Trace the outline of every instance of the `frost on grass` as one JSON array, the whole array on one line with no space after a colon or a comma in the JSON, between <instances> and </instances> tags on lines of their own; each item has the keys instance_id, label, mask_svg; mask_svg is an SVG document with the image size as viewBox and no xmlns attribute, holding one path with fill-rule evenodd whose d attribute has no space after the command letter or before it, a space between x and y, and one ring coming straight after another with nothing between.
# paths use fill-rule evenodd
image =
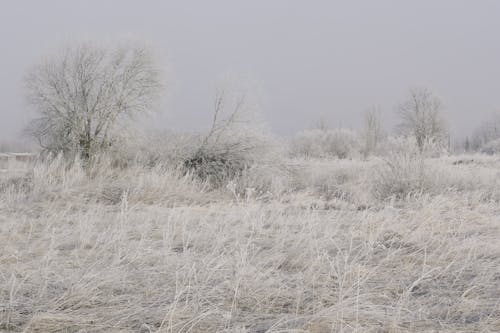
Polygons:
<instances>
[{"instance_id":1,"label":"frost on grass","mask_svg":"<svg viewBox=\"0 0 500 333\"><path fill-rule=\"evenodd\" d=\"M124 169L111 167L104 159L89 170L78 163L56 159L39 162L28 179L3 181L0 197L0 329L9 332L382 332L492 332L500 330L499 289L500 270L498 158L494 156L472 155L424 159L425 164L447 175L440 183L401 195L384 186L385 196L378 196L375 188L406 177L416 170L402 166L402 171L379 179L373 170L388 168L384 160L288 160L286 173L271 173L278 177L268 189L273 195L232 191L238 186L248 189L257 186L262 178L243 176L215 189L175 168L131 165Z\"/></svg>"}]
</instances>

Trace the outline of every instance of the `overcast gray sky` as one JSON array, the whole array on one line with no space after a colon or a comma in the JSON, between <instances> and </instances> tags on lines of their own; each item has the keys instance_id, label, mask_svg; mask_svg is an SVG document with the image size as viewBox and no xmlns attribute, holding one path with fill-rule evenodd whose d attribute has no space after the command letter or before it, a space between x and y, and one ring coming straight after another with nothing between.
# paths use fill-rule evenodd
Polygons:
<instances>
[{"instance_id":1,"label":"overcast gray sky","mask_svg":"<svg viewBox=\"0 0 500 333\"><path fill-rule=\"evenodd\" d=\"M405 97L409 86L427 86L442 97L452 130L457 134L471 132L483 119L500 110L500 0L434 0L296 1L290 0L214 1L51 0L41 1L5 0L0 3L0 140L16 135L29 118L23 98L22 79L29 67L68 43L93 40L102 41L139 40L154 46L164 67L168 68L168 99L163 108L167 113L156 120L158 126L179 129L197 129L207 123L210 115L215 83L227 73L247 80L257 87L262 112L276 133L287 134L313 126L322 116L333 126L359 127L363 110L373 104L379 104L383 109L389 128L394 124L394 106Z\"/></svg>"}]
</instances>

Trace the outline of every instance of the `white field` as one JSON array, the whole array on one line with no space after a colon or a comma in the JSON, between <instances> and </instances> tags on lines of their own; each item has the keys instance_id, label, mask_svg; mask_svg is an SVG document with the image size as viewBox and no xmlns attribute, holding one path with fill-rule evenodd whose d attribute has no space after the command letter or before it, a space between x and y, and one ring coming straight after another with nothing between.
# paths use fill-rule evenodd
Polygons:
<instances>
[{"instance_id":1,"label":"white field","mask_svg":"<svg viewBox=\"0 0 500 333\"><path fill-rule=\"evenodd\" d=\"M173 170L158 168L151 170L135 167L120 171L102 165L91 171L92 179L78 166L68 167L60 160L38 164L28 176L3 176L0 188L0 331L13 332L315 332L500 332L500 157L473 155L426 160L424 169L415 171L413 161L401 162L391 174L382 161L292 160L287 162L286 172L270 172L277 178L256 176L259 181L266 182L266 190L237 190L239 184L231 183L227 188L212 191Z\"/></svg>"}]
</instances>

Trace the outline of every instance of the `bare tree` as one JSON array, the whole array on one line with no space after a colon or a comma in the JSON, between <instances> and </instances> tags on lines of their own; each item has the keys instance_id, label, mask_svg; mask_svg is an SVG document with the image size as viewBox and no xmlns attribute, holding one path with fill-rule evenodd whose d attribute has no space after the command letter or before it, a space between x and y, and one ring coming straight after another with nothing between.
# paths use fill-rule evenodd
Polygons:
<instances>
[{"instance_id":1,"label":"bare tree","mask_svg":"<svg viewBox=\"0 0 500 333\"><path fill-rule=\"evenodd\" d=\"M463 147L464 145L464 151L467 153L471 151L471 145L468 135L466 138Z\"/></svg>"},{"instance_id":2,"label":"bare tree","mask_svg":"<svg viewBox=\"0 0 500 333\"><path fill-rule=\"evenodd\" d=\"M476 151L480 150L484 146L490 142L496 140L500 138L500 114L493 114L488 120L483 122L474 132L470 144L470 149Z\"/></svg>"},{"instance_id":3,"label":"bare tree","mask_svg":"<svg viewBox=\"0 0 500 333\"><path fill-rule=\"evenodd\" d=\"M430 140L438 141L442 142L446 138L447 132L446 126L441 114L442 110L442 105L441 100L426 88L414 88L410 90L408 99L403 103L399 105L398 112L401 118L401 122L399 128L400 133L407 136L412 136L415 138L420 151L422 151L426 142Z\"/></svg>"},{"instance_id":4,"label":"bare tree","mask_svg":"<svg viewBox=\"0 0 500 333\"><path fill-rule=\"evenodd\" d=\"M117 134L118 129L127 119L150 109L160 89L160 71L155 67L150 55L146 49L139 47L127 47L107 48L84 44L77 47L65 49L60 56L51 58L37 66L29 73L26 79L29 102L33 105L38 116L30 125L27 130L39 143L44 148L50 151L58 151L78 153L85 158L112 145Z\"/></svg>"},{"instance_id":5,"label":"bare tree","mask_svg":"<svg viewBox=\"0 0 500 333\"><path fill-rule=\"evenodd\" d=\"M327 131L329 128L328 122L325 117L326 116L321 116L316 123L315 129L317 129L323 131Z\"/></svg>"},{"instance_id":6,"label":"bare tree","mask_svg":"<svg viewBox=\"0 0 500 333\"><path fill-rule=\"evenodd\" d=\"M381 111L379 107L373 106L365 112L364 117L364 127L363 134L364 144L363 153L365 158L376 150L380 142L383 138L383 131L381 119Z\"/></svg>"}]
</instances>

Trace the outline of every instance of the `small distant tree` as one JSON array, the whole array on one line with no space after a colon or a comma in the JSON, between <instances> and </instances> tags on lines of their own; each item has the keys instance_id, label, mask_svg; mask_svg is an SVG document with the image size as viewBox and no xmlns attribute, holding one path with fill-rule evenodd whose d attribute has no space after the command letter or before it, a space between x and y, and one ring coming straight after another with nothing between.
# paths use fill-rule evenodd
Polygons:
<instances>
[{"instance_id":1,"label":"small distant tree","mask_svg":"<svg viewBox=\"0 0 500 333\"><path fill-rule=\"evenodd\" d=\"M364 122L363 137L364 143L363 154L365 158L376 150L383 138L383 130L381 120L381 111L379 107L374 106L367 110L364 115Z\"/></svg>"},{"instance_id":2,"label":"small distant tree","mask_svg":"<svg viewBox=\"0 0 500 333\"><path fill-rule=\"evenodd\" d=\"M432 141L444 143L447 133L446 125L442 116L442 110L443 108L441 100L426 88L414 88L410 90L408 99L398 107L398 111L401 121L398 127L400 133L406 136L413 136L416 140L419 150L423 151L426 142Z\"/></svg>"},{"instance_id":3,"label":"small distant tree","mask_svg":"<svg viewBox=\"0 0 500 333\"><path fill-rule=\"evenodd\" d=\"M315 128L322 131L327 131L329 129L328 122L324 116L321 116L316 123L316 124Z\"/></svg>"},{"instance_id":4,"label":"small distant tree","mask_svg":"<svg viewBox=\"0 0 500 333\"><path fill-rule=\"evenodd\" d=\"M464 143L464 151L466 152L470 152L471 150L471 144L468 136L467 136Z\"/></svg>"},{"instance_id":5,"label":"small distant tree","mask_svg":"<svg viewBox=\"0 0 500 333\"><path fill-rule=\"evenodd\" d=\"M84 44L74 48L68 48L58 56L53 57L35 67L26 78L28 100L33 105L38 117L32 121L27 130L28 134L34 137L43 148L50 151L61 151L65 153L76 153L87 159L97 152L105 149L113 144L119 130L124 131L124 120L149 110L160 89L160 74L147 50L140 47L130 47L107 48Z\"/></svg>"},{"instance_id":6,"label":"small distant tree","mask_svg":"<svg viewBox=\"0 0 500 333\"><path fill-rule=\"evenodd\" d=\"M479 151L482 147L486 145L490 142L496 140L500 138L500 114L494 114L486 121L485 121L475 130L470 143L471 150L475 151Z\"/></svg>"}]
</instances>

